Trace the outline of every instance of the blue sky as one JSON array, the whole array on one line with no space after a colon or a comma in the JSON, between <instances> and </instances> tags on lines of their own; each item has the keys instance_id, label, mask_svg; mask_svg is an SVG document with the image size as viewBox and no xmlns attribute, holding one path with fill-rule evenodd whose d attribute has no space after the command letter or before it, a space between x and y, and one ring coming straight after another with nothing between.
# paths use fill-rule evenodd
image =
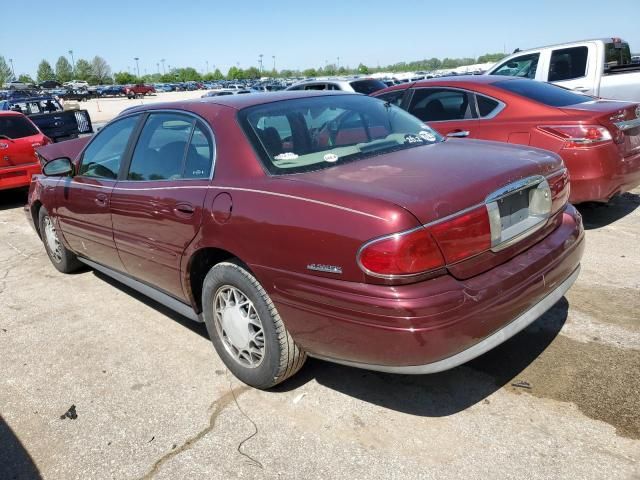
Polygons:
<instances>
[{"instance_id":1,"label":"blue sky","mask_svg":"<svg viewBox=\"0 0 640 480\"><path fill-rule=\"evenodd\" d=\"M277 68L309 68L335 62L339 55L341 65L355 66L361 62L373 66L433 57L474 57L488 52L511 51L517 47L524 48L594 37L620 36L630 43L633 52L640 52L640 0L593 1L547 0L520 2L513 0L439 1L356 1L314 0L278 1L228 0L221 2L194 0L179 1L113 0L94 2L29 0L27 8L20 8L20 15L9 15L0 29L0 55L14 59L16 74L27 73L34 75L40 60L44 58L53 64L59 56L73 48L75 59L102 55L115 71L135 68L134 56L140 57L140 74L157 72L157 63L165 57L167 66L195 66L199 71L214 65L224 72L237 63L244 68L258 64L258 54L264 54L264 68L272 68L274 54Z\"/></svg>"}]
</instances>

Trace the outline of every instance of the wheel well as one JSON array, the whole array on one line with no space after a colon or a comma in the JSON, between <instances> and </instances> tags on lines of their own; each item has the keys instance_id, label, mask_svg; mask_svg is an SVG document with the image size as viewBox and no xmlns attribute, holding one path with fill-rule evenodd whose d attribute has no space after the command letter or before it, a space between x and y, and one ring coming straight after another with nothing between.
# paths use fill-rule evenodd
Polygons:
<instances>
[{"instance_id":1,"label":"wheel well","mask_svg":"<svg viewBox=\"0 0 640 480\"><path fill-rule=\"evenodd\" d=\"M39 236L41 237L40 227L39 222L39 213L41 206L42 208L42 203L38 200L36 200L32 205L30 211L35 229Z\"/></svg>"},{"instance_id":2,"label":"wheel well","mask_svg":"<svg viewBox=\"0 0 640 480\"><path fill-rule=\"evenodd\" d=\"M237 257L233 254L225 250L217 248L205 248L197 251L191 258L188 266L189 272L189 290L196 306L196 312L199 313L202 311L202 290L205 278L211 268L217 264Z\"/></svg>"}]
</instances>

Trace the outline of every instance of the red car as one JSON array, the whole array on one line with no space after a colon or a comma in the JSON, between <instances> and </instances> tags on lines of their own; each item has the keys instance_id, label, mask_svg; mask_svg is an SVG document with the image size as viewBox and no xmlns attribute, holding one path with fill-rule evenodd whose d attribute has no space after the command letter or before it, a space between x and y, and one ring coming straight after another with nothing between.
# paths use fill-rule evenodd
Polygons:
<instances>
[{"instance_id":1,"label":"red car","mask_svg":"<svg viewBox=\"0 0 640 480\"><path fill-rule=\"evenodd\" d=\"M152 85L138 84L133 85L129 85L125 86L123 90L125 95L130 99L146 95L150 95L155 93L155 89Z\"/></svg>"},{"instance_id":2,"label":"red car","mask_svg":"<svg viewBox=\"0 0 640 480\"><path fill-rule=\"evenodd\" d=\"M28 186L31 182L32 175L40 173L41 169L41 164L35 152L35 148L51 143L50 139L43 134L30 119L21 113L10 111L0 111L0 190L18 188Z\"/></svg>"},{"instance_id":3,"label":"red car","mask_svg":"<svg viewBox=\"0 0 640 480\"><path fill-rule=\"evenodd\" d=\"M640 104L600 100L553 85L528 79L496 76L470 76L433 79L391 87L373 94L405 109L448 137L465 137L527 145L545 149L557 153L563 158L571 177L571 203L590 201L606 202L615 194L633 189L640 184Z\"/></svg>"},{"instance_id":4,"label":"red car","mask_svg":"<svg viewBox=\"0 0 640 480\"><path fill-rule=\"evenodd\" d=\"M31 188L26 212L40 235L54 267L67 273L86 263L194 320L204 321L218 354L235 375L249 385L267 389L295 373L309 356L369 369L408 373L430 373L452 368L474 358L520 331L558 301L577 277L583 249L583 229L580 215L568 202L568 177L561 158L551 152L496 143L443 141L437 133L401 109L364 95L335 92L281 92L139 106L122 113L87 142L83 139L45 147L38 152L50 160Z\"/></svg>"}]
</instances>

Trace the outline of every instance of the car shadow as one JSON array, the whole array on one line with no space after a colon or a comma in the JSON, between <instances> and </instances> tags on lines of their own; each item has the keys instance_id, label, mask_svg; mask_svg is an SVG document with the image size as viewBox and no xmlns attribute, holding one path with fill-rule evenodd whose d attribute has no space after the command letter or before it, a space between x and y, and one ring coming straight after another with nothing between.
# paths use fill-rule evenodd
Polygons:
<instances>
[{"instance_id":1,"label":"car shadow","mask_svg":"<svg viewBox=\"0 0 640 480\"><path fill-rule=\"evenodd\" d=\"M451 415L464 410L485 399L508 383L517 379L521 372L543 353L559 333L566 321L569 307L568 301L564 297L547 312L527 328L501 345L472 361L449 371L428 375L408 375L390 374L358 369L309 358L303 368L292 378L270 390L274 393L288 392L302 387L312 379L326 387L375 405L413 415L437 417ZM94 270L93 274L98 278L159 312L204 338L209 339L205 325L191 320L100 272Z\"/></svg>"},{"instance_id":2,"label":"car shadow","mask_svg":"<svg viewBox=\"0 0 640 480\"><path fill-rule=\"evenodd\" d=\"M0 415L0 479L22 479L37 480L42 478L38 469L30 455L17 436Z\"/></svg>"},{"instance_id":3,"label":"car shadow","mask_svg":"<svg viewBox=\"0 0 640 480\"><path fill-rule=\"evenodd\" d=\"M558 334L567 319L568 303L564 297L544 315L527 328L506 342L469 363L448 371L429 375L400 375L368 371L310 359L298 374L283 384L273 388L274 392L285 392L299 388L313 379L323 386L366 402L385 408L417 416L439 417L451 415L464 410L483 400L508 383L523 380L518 377L524 369L543 353Z\"/></svg>"},{"instance_id":4,"label":"car shadow","mask_svg":"<svg viewBox=\"0 0 640 480\"><path fill-rule=\"evenodd\" d=\"M640 206L640 195L631 192L627 192L614 196L608 204L590 202L577 205L576 207L582 215L584 226L587 230L600 228L608 225L630 214Z\"/></svg>"},{"instance_id":5,"label":"car shadow","mask_svg":"<svg viewBox=\"0 0 640 480\"><path fill-rule=\"evenodd\" d=\"M27 202L28 193L28 189L22 188L20 189L0 190L0 211L18 208L23 207Z\"/></svg>"},{"instance_id":6,"label":"car shadow","mask_svg":"<svg viewBox=\"0 0 640 480\"><path fill-rule=\"evenodd\" d=\"M129 296L134 298L144 304L155 310L206 339L210 340L204 323L196 322L172 310L158 302L121 283L114 279L96 270L91 270L94 275L101 280L118 289Z\"/></svg>"}]
</instances>

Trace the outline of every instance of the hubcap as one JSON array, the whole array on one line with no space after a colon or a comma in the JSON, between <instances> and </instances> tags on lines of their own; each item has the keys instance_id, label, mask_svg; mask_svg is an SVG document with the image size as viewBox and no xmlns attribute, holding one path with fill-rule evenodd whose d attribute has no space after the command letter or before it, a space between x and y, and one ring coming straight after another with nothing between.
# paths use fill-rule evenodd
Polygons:
<instances>
[{"instance_id":1,"label":"hubcap","mask_svg":"<svg viewBox=\"0 0 640 480\"><path fill-rule=\"evenodd\" d=\"M49 216L45 216L44 219L44 229L45 239L50 257L57 263L60 263L62 260L62 255L61 246L54 226Z\"/></svg>"},{"instance_id":2,"label":"hubcap","mask_svg":"<svg viewBox=\"0 0 640 480\"><path fill-rule=\"evenodd\" d=\"M214 299L214 319L217 332L226 350L236 362L244 367L255 368L261 364L264 357L265 350L264 333L261 321L253 303L242 291L235 287L226 285L219 288Z\"/></svg>"}]
</instances>

